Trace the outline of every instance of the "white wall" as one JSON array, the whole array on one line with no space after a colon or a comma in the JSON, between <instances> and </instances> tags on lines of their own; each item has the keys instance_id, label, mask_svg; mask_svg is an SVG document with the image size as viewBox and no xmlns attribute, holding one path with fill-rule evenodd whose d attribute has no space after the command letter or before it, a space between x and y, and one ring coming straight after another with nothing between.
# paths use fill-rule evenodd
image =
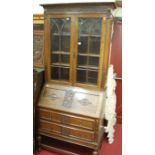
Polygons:
<instances>
[{"instance_id":1,"label":"white wall","mask_svg":"<svg viewBox=\"0 0 155 155\"><path fill-rule=\"evenodd\" d=\"M98 1L92 0L33 0L33 13L43 13L43 9L40 5L40 4L44 4L49 3L47 4L51 3L49 4L56 3L70 3L83 2L81 3L88 2L115 2L115 0L96 0Z\"/></svg>"}]
</instances>

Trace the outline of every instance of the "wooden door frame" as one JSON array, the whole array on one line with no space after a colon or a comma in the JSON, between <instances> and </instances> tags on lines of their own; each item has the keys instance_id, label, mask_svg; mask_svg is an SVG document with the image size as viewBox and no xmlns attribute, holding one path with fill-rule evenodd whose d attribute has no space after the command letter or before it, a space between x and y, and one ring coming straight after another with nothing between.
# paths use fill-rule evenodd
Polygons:
<instances>
[{"instance_id":1,"label":"wooden door frame","mask_svg":"<svg viewBox=\"0 0 155 155\"><path fill-rule=\"evenodd\" d=\"M47 14L45 17L45 27L44 32L45 38L44 42L45 48L44 46L45 52L45 73L47 78L46 81L50 83L54 83L68 85L72 85L84 88L101 90L102 89L104 85L106 80L106 76L104 76L107 72L109 52L110 48L109 47L111 39L111 28L109 28L109 26L111 27L112 23L112 19L107 19L105 15L100 13L92 14L88 14L84 13L82 14L56 14ZM78 50L77 46L78 34L78 18L81 18L79 17L88 18L97 18L101 17L102 19L102 26L101 39L100 52L99 67L98 74L97 85L94 85L84 84L76 82L76 74L77 58L77 54ZM50 37L50 23L49 23L51 18L71 18L71 25L70 29L71 29L70 35L71 33L70 40L70 65L69 82L57 80L51 80L51 64L50 66L51 60L50 52L49 50L51 46Z\"/></svg>"},{"instance_id":2,"label":"wooden door frame","mask_svg":"<svg viewBox=\"0 0 155 155\"><path fill-rule=\"evenodd\" d=\"M67 82L68 81L52 80L51 77L51 68L52 70L51 63L51 53L50 55L51 51L50 52L51 43L50 32L51 28L50 23L50 19L63 18L71 18L70 27L71 30L70 35L71 33L70 38L70 63L69 63L71 67L73 62L72 57L72 46L73 42L72 44L73 39L72 36L73 38L72 28L73 30L72 24L72 20L73 16L71 15L67 15L61 14L63 15L47 15L45 19L45 27L44 31L45 35L45 43L44 41L45 47L45 67L46 77L47 77L46 81L50 83L55 83L59 84L72 85L72 67L69 68L69 81Z\"/></svg>"},{"instance_id":3,"label":"wooden door frame","mask_svg":"<svg viewBox=\"0 0 155 155\"><path fill-rule=\"evenodd\" d=\"M106 59L108 59L108 55L107 55L109 51L108 50L110 49L106 48L106 40L107 36L106 35L107 27L106 20L107 20L105 15L98 13L96 14L82 14L74 15L76 18L76 23L75 27L76 31L76 41L75 46L74 46L76 50L76 54L75 61L76 63L74 65L74 86L78 86L84 88L92 89L96 89L100 90L102 89L104 84L102 83L105 82L106 78L106 76L103 81L103 76L106 71L105 71L107 67L108 64L107 63L105 60ZM77 48L78 31L78 18L81 18L79 17L84 18L97 18L101 17L102 19L101 39L100 42L101 42L100 47L100 52L99 56L100 54L99 65L98 74L97 85L85 84L80 83L76 82L76 72L77 60L78 46Z\"/></svg>"}]
</instances>

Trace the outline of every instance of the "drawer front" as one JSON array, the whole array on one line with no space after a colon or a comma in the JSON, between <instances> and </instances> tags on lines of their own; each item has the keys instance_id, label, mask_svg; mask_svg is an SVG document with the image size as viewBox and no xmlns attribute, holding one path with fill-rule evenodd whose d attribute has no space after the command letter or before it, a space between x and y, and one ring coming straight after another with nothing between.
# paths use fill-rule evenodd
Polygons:
<instances>
[{"instance_id":1,"label":"drawer front","mask_svg":"<svg viewBox=\"0 0 155 155\"><path fill-rule=\"evenodd\" d=\"M95 120L91 119L84 118L71 115L65 115L57 112L45 110L40 109L39 112L40 117L41 119L50 120L53 122L60 123L68 125L71 125L76 127L80 127L85 129L94 130L95 126Z\"/></svg>"},{"instance_id":2,"label":"drawer front","mask_svg":"<svg viewBox=\"0 0 155 155\"><path fill-rule=\"evenodd\" d=\"M44 132L50 132L61 133L61 127L57 125L43 121L40 121L39 125L39 129Z\"/></svg>"},{"instance_id":3,"label":"drawer front","mask_svg":"<svg viewBox=\"0 0 155 155\"><path fill-rule=\"evenodd\" d=\"M95 121L94 120L84 119L82 117L78 117L70 115L63 115L59 113L52 112L52 121L59 122L63 123L61 124L73 125L71 126L81 127L87 129L94 130L95 125Z\"/></svg>"},{"instance_id":4,"label":"drawer front","mask_svg":"<svg viewBox=\"0 0 155 155\"><path fill-rule=\"evenodd\" d=\"M39 110L39 118L47 120L51 120L51 112L46 110L41 110L43 109Z\"/></svg>"},{"instance_id":5,"label":"drawer front","mask_svg":"<svg viewBox=\"0 0 155 155\"><path fill-rule=\"evenodd\" d=\"M72 128L65 126L59 125L61 124L51 123L40 120L39 129L43 132L51 133L55 134L59 134L59 136L66 136L71 138L75 138L88 141L95 141L95 136L94 132L89 131L81 130L77 128Z\"/></svg>"}]
</instances>

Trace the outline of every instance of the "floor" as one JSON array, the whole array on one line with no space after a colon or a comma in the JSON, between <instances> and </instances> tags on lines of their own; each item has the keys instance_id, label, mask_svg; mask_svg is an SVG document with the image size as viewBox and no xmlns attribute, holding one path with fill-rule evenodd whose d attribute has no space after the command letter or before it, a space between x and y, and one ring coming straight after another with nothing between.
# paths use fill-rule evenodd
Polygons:
<instances>
[{"instance_id":1,"label":"floor","mask_svg":"<svg viewBox=\"0 0 155 155\"><path fill-rule=\"evenodd\" d=\"M113 144L108 144L108 142L106 138L103 141L100 151L99 155L122 155L122 126L121 124L117 124L115 128L116 129L115 132L115 136ZM81 147L79 146L66 143L55 142L54 140L54 143L59 143L57 144L63 148L63 149L67 148L65 149L71 150L71 151L79 154L80 155L90 155L92 154L92 150L88 149L84 147ZM42 150L35 155L60 155L60 154L45 150Z\"/></svg>"}]
</instances>

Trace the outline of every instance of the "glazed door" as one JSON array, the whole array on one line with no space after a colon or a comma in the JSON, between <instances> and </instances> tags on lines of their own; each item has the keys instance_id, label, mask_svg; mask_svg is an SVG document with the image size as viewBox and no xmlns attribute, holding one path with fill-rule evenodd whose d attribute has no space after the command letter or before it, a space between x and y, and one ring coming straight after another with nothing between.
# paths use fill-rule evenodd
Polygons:
<instances>
[{"instance_id":1,"label":"glazed door","mask_svg":"<svg viewBox=\"0 0 155 155\"><path fill-rule=\"evenodd\" d=\"M71 73L71 57L70 59L71 53L71 47L72 41L71 43L72 38L71 31L71 20L72 20L70 16L57 16L53 17L49 17L51 18L48 20L48 25L50 28L49 37L48 35L49 39L48 40L50 41L48 45L48 51L49 57L50 57L48 66L50 66L48 69L48 77L50 81L62 83L70 83L71 81L70 77Z\"/></svg>"},{"instance_id":2,"label":"glazed door","mask_svg":"<svg viewBox=\"0 0 155 155\"><path fill-rule=\"evenodd\" d=\"M48 80L46 81L56 83L63 84L67 84L81 87L86 88L97 88L95 89L101 88L103 81L103 74L106 67L104 64L106 62L103 58L107 59L105 56L105 45L107 24L106 18L102 15L52 15L45 20L45 36L45 46L46 58L45 62L47 62L46 67Z\"/></svg>"},{"instance_id":3,"label":"glazed door","mask_svg":"<svg viewBox=\"0 0 155 155\"><path fill-rule=\"evenodd\" d=\"M99 74L101 70L100 66L101 60L100 62L101 50L101 46L103 39L102 35L101 35L104 28L103 27L103 17L79 17L77 23L78 27L77 40L77 53L76 72L76 78L75 76L76 81L76 85L81 85L79 86L85 85L93 87L98 87L100 84L100 76Z\"/></svg>"}]
</instances>

